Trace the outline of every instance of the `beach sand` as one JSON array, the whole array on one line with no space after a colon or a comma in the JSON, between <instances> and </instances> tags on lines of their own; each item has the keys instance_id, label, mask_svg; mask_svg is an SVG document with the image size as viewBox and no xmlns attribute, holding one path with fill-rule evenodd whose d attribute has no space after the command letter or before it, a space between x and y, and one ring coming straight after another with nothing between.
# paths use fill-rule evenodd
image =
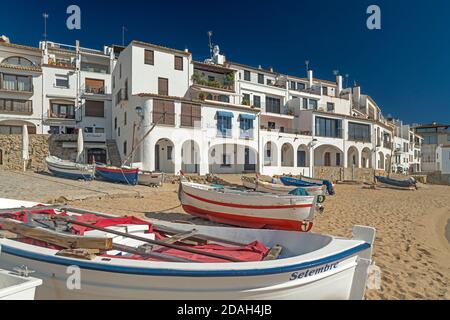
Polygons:
<instances>
[{"instance_id":1,"label":"beach sand","mask_svg":"<svg viewBox=\"0 0 450 320\"><path fill-rule=\"evenodd\" d=\"M386 189L369 189L361 185L349 185L337 184L337 196L327 197L324 213L317 216L313 232L350 237L352 226L356 224L374 226L377 230L373 256L376 264L381 268L382 276L381 290L366 290L366 299L450 299L450 245L446 238L447 223L450 218L450 186L425 185L417 191L409 191ZM96 200L92 199L71 202L75 206L122 215L126 214L174 221L179 220L187 220L197 223L210 224L200 219L184 214L177 197L178 184L165 184L162 188L153 189L141 198L127 198ZM236 176L223 176L228 180L239 181Z\"/></svg>"}]
</instances>

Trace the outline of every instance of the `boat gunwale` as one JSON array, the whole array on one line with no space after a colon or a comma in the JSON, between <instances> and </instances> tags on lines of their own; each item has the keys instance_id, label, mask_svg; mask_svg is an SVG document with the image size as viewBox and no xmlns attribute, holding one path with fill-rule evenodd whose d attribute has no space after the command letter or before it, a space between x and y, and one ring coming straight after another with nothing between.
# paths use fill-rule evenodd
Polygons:
<instances>
[{"instance_id":1,"label":"boat gunwale","mask_svg":"<svg viewBox=\"0 0 450 320\"><path fill-rule=\"evenodd\" d=\"M139 275L158 276L193 277L222 277L245 276L257 276L279 274L313 268L321 265L335 263L351 257L362 251L369 249L372 246L368 243L364 242L340 252L313 260L309 261L293 262L287 265L261 267L256 268L255 264L271 265L275 261L259 261L230 263L225 265L234 267L234 269L178 269L131 266L112 264L107 263L115 260L128 262L132 260L110 257L108 256L109 261L90 261L73 258L37 253L14 247L4 243L0 240L3 252L12 255L27 259L68 266L76 265L81 268L98 271ZM148 263L153 263L168 264L178 266L188 265L185 263L167 262L151 261L146 261ZM209 263L189 263L189 265L196 265L204 267L209 266L218 266L217 262ZM285 260L298 258L303 255L296 256L278 260L274 260L278 262ZM244 267L248 265L247 269L238 269L235 267ZM22 244L13 240L7 240L14 242ZM56 253L57 250L50 249ZM145 260L136 260L144 262Z\"/></svg>"}]
</instances>

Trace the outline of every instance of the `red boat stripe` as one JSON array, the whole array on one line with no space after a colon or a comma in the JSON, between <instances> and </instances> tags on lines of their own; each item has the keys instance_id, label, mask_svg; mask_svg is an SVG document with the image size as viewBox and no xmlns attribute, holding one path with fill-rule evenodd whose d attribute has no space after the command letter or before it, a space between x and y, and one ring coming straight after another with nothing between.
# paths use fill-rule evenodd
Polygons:
<instances>
[{"instance_id":1,"label":"red boat stripe","mask_svg":"<svg viewBox=\"0 0 450 320\"><path fill-rule=\"evenodd\" d=\"M183 205L183 209L188 213L192 215L210 219L215 221L216 220L225 223L247 227L250 225L255 224L261 225L264 227L268 227L272 229L301 231L308 232L312 227L313 223L309 221L291 220L271 218L257 217L239 215L233 214L229 214L206 210L202 209L189 205ZM260 226L257 228L261 228Z\"/></svg>"},{"instance_id":2,"label":"red boat stripe","mask_svg":"<svg viewBox=\"0 0 450 320\"><path fill-rule=\"evenodd\" d=\"M100 167L96 167L96 170L99 171L109 172L120 173L136 173L140 170L138 169L120 169L110 168Z\"/></svg>"},{"instance_id":3,"label":"red boat stripe","mask_svg":"<svg viewBox=\"0 0 450 320\"><path fill-rule=\"evenodd\" d=\"M312 204L290 205L268 206L249 205L245 205L230 203L225 203L212 200L206 199L196 196L195 196L184 191L185 194L197 200L213 204L222 206L239 208L250 209L278 209L299 208L305 208L312 207Z\"/></svg>"}]
</instances>

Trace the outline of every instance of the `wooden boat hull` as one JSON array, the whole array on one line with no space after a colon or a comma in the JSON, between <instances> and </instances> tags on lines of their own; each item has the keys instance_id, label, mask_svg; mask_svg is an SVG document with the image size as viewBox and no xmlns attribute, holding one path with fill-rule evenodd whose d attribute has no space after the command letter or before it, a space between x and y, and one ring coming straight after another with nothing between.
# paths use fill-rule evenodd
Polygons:
<instances>
[{"instance_id":1,"label":"wooden boat hull","mask_svg":"<svg viewBox=\"0 0 450 320\"><path fill-rule=\"evenodd\" d=\"M214 187L191 183L181 182L180 187L180 200L183 208L187 213L217 222L251 228L264 228L281 230L310 231L315 212L316 200L316 196L306 196L302 197L294 196L270 195L262 193L256 193L246 192L237 193L217 192Z\"/></svg>"},{"instance_id":2,"label":"wooden boat hull","mask_svg":"<svg viewBox=\"0 0 450 320\"><path fill-rule=\"evenodd\" d=\"M174 299L181 300L198 299L202 300L253 299L363 299L368 273L368 269L371 264L372 245L375 235L375 229L356 225L353 229L353 239L347 239L311 233L202 226L197 225L196 228L200 234L231 239L245 243L256 240L261 241L267 246L281 245L283 249L278 259L273 260L231 263L202 263L150 261L98 256L92 260L56 255L57 250L20 242L13 239L0 238L2 249L0 267L8 269L23 265L34 271L33 275L43 280L43 285L37 288L36 299ZM153 223L185 232L192 230L191 225L159 221ZM28 203L17 201L22 206L30 206ZM10 201L2 208L11 207Z\"/></svg>"},{"instance_id":3,"label":"wooden boat hull","mask_svg":"<svg viewBox=\"0 0 450 320\"><path fill-rule=\"evenodd\" d=\"M245 187L261 192L279 194L287 194L292 191L298 187L290 186L286 186L281 184L277 184L266 182L261 180L249 179L242 179L242 182ZM307 187L301 187L309 193L307 194L316 196L321 195L325 195L326 193L322 186L311 186Z\"/></svg>"},{"instance_id":4,"label":"wooden boat hull","mask_svg":"<svg viewBox=\"0 0 450 320\"><path fill-rule=\"evenodd\" d=\"M56 176L72 179L79 180L79 179L86 180L92 180L94 177L94 167L89 165L84 165L71 162L67 161L64 161L54 157L46 157L46 163L49 171ZM61 160L57 162L55 159Z\"/></svg>"},{"instance_id":5,"label":"wooden boat hull","mask_svg":"<svg viewBox=\"0 0 450 320\"><path fill-rule=\"evenodd\" d=\"M95 175L107 181L123 183L132 185L136 185L138 181L138 175L139 169L133 169L123 168L104 166L95 166Z\"/></svg>"},{"instance_id":6,"label":"wooden boat hull","mask_svg":"<svg viewBox=\"0 0 450 320\"><path fill-rule=\"evenodd\" d=\"M155 173L139 171L138 178L138 184L143 185L150 185L161 186L163 183L164 178L164 174L162 173Z\"/></svg>"}]
</instances>

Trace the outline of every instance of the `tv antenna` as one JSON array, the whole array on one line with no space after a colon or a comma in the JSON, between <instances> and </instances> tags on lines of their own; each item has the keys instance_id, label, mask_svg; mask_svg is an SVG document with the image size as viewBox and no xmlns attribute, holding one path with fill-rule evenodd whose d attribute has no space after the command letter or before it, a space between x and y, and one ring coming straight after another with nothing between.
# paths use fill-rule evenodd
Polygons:
<instances>
[{"instance_id":1,"label":"tv antenna","mask_svg":"<svg viewBox=\"0 0 450 320\"><path fill-rule=\"evenodd\" d=\"M125 32L129 30L124 26L122 26L122 46L125 46Z\"/></svg>"},{"instance_id":2,"label":"tv antenna","mask_svg":"<svg viewBox=\"0 0 450 320\"><path fill-rule=\"evenodd\" d=\"M306 73L307 71L308 73L310 61L309 60L305 60Z\"/></svg>"},{"instance_id":3,"label":"tv antenna","mask_svg":"<svg viewBox=\"0 0 450 320\"><path fill-rule=\"evenodd\" d=\"M213 33L212 31L208 31L207 33L208 35L209 43L210 55L211 60L213 56L213 50L212 37Z\"/></svg>"},{"instance_id":4,"label":"tv antenna","mask_svg":"<svg viewBox=\"0 0 450 320\"><path fill-rule=\"evenodd\" d=\"M333 74L336 76L340 75L339 74L339 70L335 69L337 70L333 70Z\"/></svg>"},{"instance_id":5,"label":"tv antenna","mask_svg":"<svg viewBox=\"0 0 450 320\"><path fill-rule=\"evenodd\" d=\"M346 82L346 88L348 88L348 84L349 74L345 74Z\"/></svg>"},{"instance_id":6,"label":"tv antenna","mask_svg":"<svg viewBox=\"0 0 450 320\"><path fill-rule=\"evenodd\" d=\"M49 14L45 12L42 15L42 16L44 19L44 35L43 33L44 41L48 40L47 39L47 20L49 16Z\"/></svg>"}]
</instances>

